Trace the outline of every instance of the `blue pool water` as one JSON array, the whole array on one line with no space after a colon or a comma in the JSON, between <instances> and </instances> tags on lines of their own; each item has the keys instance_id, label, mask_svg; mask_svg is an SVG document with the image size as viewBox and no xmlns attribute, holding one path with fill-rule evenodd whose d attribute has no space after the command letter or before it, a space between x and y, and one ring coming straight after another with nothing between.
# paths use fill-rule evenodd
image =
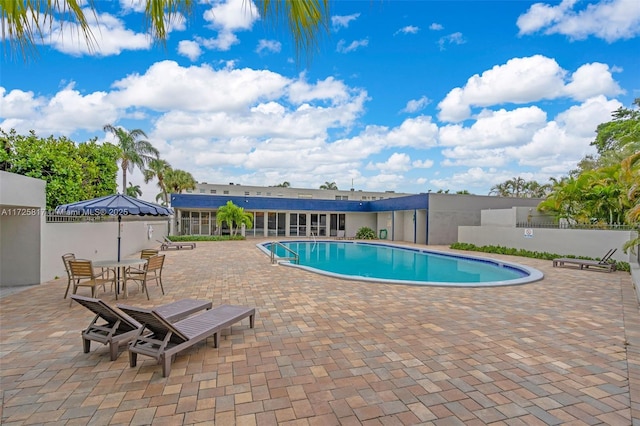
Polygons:
<instances>
[{"instance_id":1,"label":"blue pool water","mask_svg":"<svg viewBox=\"0 0 640 426\"><path fill-rule=\"evenodd\" d=\"M362 242L312 241L285 241L280 243L299 255L299 265L293 262L281 263L341 278L404 284L452 286L489 286L522 284L543 279L543 274L539 271L525 266L483 258L375 243ZM292 255L276 243L275 254L278 258L286 258ZM271 242L257 245L266 253L271 254Z\"/></svg>"}]
</instances>

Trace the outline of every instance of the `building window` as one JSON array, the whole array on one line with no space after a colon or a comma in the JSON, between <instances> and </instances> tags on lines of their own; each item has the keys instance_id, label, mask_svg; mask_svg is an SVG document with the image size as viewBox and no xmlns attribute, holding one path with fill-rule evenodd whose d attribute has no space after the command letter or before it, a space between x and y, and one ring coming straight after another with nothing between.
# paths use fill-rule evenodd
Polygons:
<instances>
[{"instance_id":1,"label":"building window","mask_svg":"<svg viewBox=\"0 0 640 426\"><path fill-rule=\"evenodd\" d=\"M267 196L271 196L271 192L267 192L266 194Z\"/></svg>"},{"instance_id":2,"label":"building window","mask_svg":"<svg viewBox=\"0 0 640 426\"><path fill-rule=\"evenodd\" d=\"M211 189L210 192L212 194L216 194L217 191L215 189Z\"/></svg>"},{"instance_id":3,"label":"building window","mask_svg":"<svg viewBox=\"0 0 640 426\"><path fill-rule=\"evenodd\" d=\"M229 193L229 191L228 190L224 190L223 193L224 195L228 195Z\"/></svg>"},{"instance_id":4,"label":"building window","mask_svg":"<svg viewBox=\"0 0 640 426\"><path fill-rule=\"evenodd\" d=\"M192 193L192 190L191 189L187 189L186 192L188 193Z\"/></svg>"},{"instance_id":5,"label":"building window","mask_svg":"<svg viewBox=\"0 0 640 426\"><path fill-rule=\"evenodd\" d=\"M245 196L249 196L250 194L250 192L249 191L245 191L244 194Z\"/></svg>"},{"instance_id":6,"label":"building window","mask_svg":"<svg viewBox=\"0 0 640 426\"><path fill-rule=\"evenodd\" d=\"M200 189L199 192L201 193L205 193L205 189Z\"/></svg>"},{"instance_id":7,"label":"building window","mask_svg":"<svg viewBox=\"0 0 640 426\"><path fill-rule=\"evenodd\" d=\"M257 191L256 194L257 196L258 194L258 196L262 194L261 191Z\"/></svg>"}]
</instances>

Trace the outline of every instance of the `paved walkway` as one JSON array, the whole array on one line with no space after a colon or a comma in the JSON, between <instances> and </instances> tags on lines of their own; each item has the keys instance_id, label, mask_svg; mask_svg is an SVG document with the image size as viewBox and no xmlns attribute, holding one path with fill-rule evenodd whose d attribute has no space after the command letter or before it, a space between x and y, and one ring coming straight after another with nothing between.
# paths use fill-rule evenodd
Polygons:
<instances>
[{"instance_id":1,"label":"paved walkway","mask_svg":"<svg viewBox=\"0 0 640 426\"><path fill-rule=\"evenodd\" d=\"M269 263L269 259L255 247L256 240L243 242L199 243L195 251L168 251L164 271L165 297L152 285L150 303L134 286L127 303L146 307L188 297L257 307L256 327L250 330L247 319L223 333L219 348L213 348L211 338L176 357L170 377L162 378L161 367L148 357L140 357L136 368L129 367L126 351L111 363L108 348L94 343L90 354L83 354L80 332L93 318L86 308L62 298L67 279L57 280L0 298L0 363L2 398L1 425L53 424L68 425L166 424L267 425L556 425L640 425L640 316L629 273L605 273L552 268L550 261L495 256L535 267L545 272L545 280L528 285L496 288L457 288L423 287L343 281ZM109 304L116 304L113 293L98 293Z\"/></svg>"}]
</instances>

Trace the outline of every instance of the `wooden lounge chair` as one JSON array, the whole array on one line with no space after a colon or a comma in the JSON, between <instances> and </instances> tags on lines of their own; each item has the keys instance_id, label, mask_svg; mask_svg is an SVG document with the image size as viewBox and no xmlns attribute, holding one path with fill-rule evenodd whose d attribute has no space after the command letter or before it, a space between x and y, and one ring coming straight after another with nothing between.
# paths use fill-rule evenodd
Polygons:
<instances>
[{"instance_id":1,"label":"wooden lounge chair","mask_svg":"<svg viewBox=\"0 0 640 426\"><path fill-rule=\"evenodd\" d=\"M220 331L249 316L250 328L254 328L255 309L243 306L231 305L220 305L210 310L187 318L173 324L158 311L133 307L119 304L118 308L140 322L143 326L128 347L130 366L135 367L137 363L137 355L142 354L156 359L162 366L163 378L170 375L172 358L178 353L212 336L214 340L214 347L218 346L218 336Z\"/></svg>"},{"instance_id":2,"label":"wooden lounge chair","mask_svg":"<svg viewBox=\"0 0 640 426\"><path fill-rule=\"evenodd\" d=\"M610 250L603 256L601 260L589 260L573 258L559 258L553 259L553 267L570 267L567 265L575 265L576 268L581 269L590 269L608 272L614 272L616 269L616 262L611 260L611 256L618 250L614 248Z\"/></svg>"},{"instance_id":3,"label":"wooden lounge chair","mask_svg":"<svg viewBox=\"0 0 640 426\"><path fill-rule=\"evenodd\" d=\"M193 249L197 246L195 242L175 242L171 241L168 237L164 237L164 241L158 241L161 245L160 249L164 251L164 250L177 249L177 250L184 249Z\"/></svg>"},{"instance_id":4,"label":"wooden lounge chair","mask_svg":"<svg viewBox=\"0 0 640 426\"><path fill-rule=\"evenodd\" d=\"M113 308L102 300L73 294L71 298L94 313L95 317L86 329L82 331L83 347L84 354L90 352L91 341L99 342L105 345L109 344L111 361L117 360L119 346L129 342L137 336L142 325L124 313ZM159 312L170 322L178 321L187 317L192 314L212 307L212 302L208 301L191 299L184 299L154 308Z\"/></svg>"}]
</instances>

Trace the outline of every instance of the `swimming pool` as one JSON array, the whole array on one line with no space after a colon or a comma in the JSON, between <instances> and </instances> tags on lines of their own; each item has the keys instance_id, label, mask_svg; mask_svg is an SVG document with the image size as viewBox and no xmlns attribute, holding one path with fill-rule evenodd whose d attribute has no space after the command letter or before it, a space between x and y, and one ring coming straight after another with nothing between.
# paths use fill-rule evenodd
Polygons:
<instances>
[{"instance_id":1,"label":"swimming pool","mask_svg":"<svg viewBox=\"0 0 640 426\"><path fill-rule=\"evenodd\" d=\"M292 256L282 245L299 255L299 264L284 260L280 264L299 268L339 278L399 284L443 286L472 287L511 285L524 284L542 279L543 275L540 271L526 266L485 258L386 244L355 241L280 241L275 246L276 260ZM271 255L271 242L256 245L266 254Z\"/></svg>"}]
</instances>

